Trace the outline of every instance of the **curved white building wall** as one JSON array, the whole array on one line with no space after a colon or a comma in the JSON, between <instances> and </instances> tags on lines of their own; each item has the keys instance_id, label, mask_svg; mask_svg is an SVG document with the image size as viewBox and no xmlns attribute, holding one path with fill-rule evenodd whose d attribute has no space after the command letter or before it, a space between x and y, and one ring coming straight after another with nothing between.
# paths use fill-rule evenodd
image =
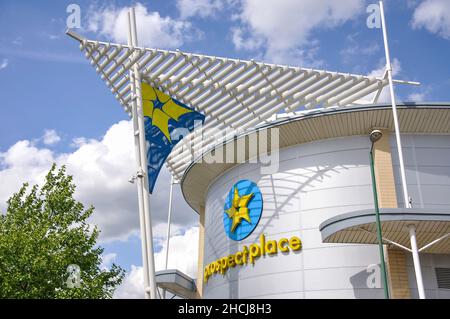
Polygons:
<instances>
[{"instance_id":1,"label":"curved white building wall","mask_svg":"<svg viewBox=\"0 0 450 319\"><path fill-rule=\"evenodd\" d=\"M243 245L257 243L260 235L265 234L267 240L296 236L301 238L304 247L300 251L261 257L252 265L237 266L228 270L225 275L217 274L210 277L203 290L203 298L383 298L383 289L369 288L373 265L379 263L378 247L374 245L340 244L322 243L319 224L330 217L355 210L373 208L373 201L369 162L369 142L367 136L353 136L320 141L304 144L281 150L279 171L271 175L261 175L259 164L243 164L226 172L211 184L206 197L205 212L205 240L204 265L242 250ZM444 160L450 160L450 136L418 136L405 138L405 148L415 143L415 157L410 155L410 148L405 152L408 168L408 179L413 197L421 198L420 203L426 206L440 205L450 208L450 164ZM262 217L254 232L242 242L235 242L228 238L223 227L223 211L225 199L233 184L242 179L248 179L258 184L263 195L264 203ZM445 292L439 295L432 269L429 264L437 261L442 265L450 268L450 257L441 255L436 258L424 255L425 281L430 297L442 297ZM422 150L418 151L418 145L436 146L435 155L431 158L422 159ZM415 279L410 260L410 283L413 287ZM417 177L422 185L418 195ZM390 143L395 147L395 139Z\"/></svg>"},{"instance_id":2,"label":"curved white building wall","mask_svg":"<svg viewBox=\"0 0 450 319\"><path fill-rule=\"evenodd\" d=\"M408 188L409 194L412 198L413 207L428 208L433 208L450 211L450 135L404 135L402 138L402 146L404 150L404 158ZM450 256L438 254L421 254L421 264L424 280L425 291L427 298L450 298L450 289L438 289L435 268L437 267L450 268ZM391 136L391 142L395 180L397 189L400 192L397 194L399 207L404 207L402 192L395 136ZM410 254L407 254L407 264L412 298L418 298L417 286L415 279L413 262Z\"/></svg>"},{"instance_id":3,"label":"curved white building wall","mask_svg":"<svg viewBox=\"0 0 450 319\"><path fill-rule=\"evenodd\" d=\"M373 207L373 203L369 163L369 145L367 137L347 137L304 144L280 151L280 163L279 172L271 175L261 175L259 164L243 164L225 173L214 182L208 191L205 208L205 265L217 259L239 251L243 245L249 245L257 241L263 232L268 240L298 235L303 243L303 249L299 253L279 254L274 256L259 258L254 265L240 266L230 269L225 276L218 274L211 277L204 287L204 298L341 298L382 297L382 290L367 288L368 266L379 262L377 246L370 245L323 244L318 228L321 222L333 216L349 211ZM255 231L247 238L239 243L229 239L224 231L222 219L225 198L233 184L242 179L248 179L257 183L263 195L264 203L262 217Z\"/></svg>"}]
</instances>

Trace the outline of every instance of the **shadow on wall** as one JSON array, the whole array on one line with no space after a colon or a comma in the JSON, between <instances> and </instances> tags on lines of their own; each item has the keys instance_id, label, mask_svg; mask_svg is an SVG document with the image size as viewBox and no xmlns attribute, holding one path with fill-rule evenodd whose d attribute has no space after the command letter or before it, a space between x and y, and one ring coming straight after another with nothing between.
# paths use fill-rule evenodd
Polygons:
<instances>
[{"instance_id":1,"label":"shadow on wall","mask_svg":"<svg viewBox=\"0 0 450 319\"><path fill-rule=\"evenodd\" d=\"M377 287L381 287L380 269L380 265L378 264L373 267L369 267L366 269L361 271L350 277L350 282L353 288L354 294L355 299L376 299L384 297L383 289ZM379 270L375 270L374 267L378 269Z\"/></svg>"},{"instance_id":2,"label":"shadow on wall","mask_svg":"<svg viewBox=\"0 0 450 319\"><path fill-rule=\"evenodd\" d=\"M312 175L283 172L284 176L279 180L283 180L283 185L286 185L285 181L288 180L294 185L291 189L285 186L275 185L277 179L273 179L273 175L269 175L270 182L270 186L260 187L262 191L269 199L265 199L265 202L269 204L273 204L274 209L266 209L265 211L269 213L270 218L266 222L263 228L261 229L260 234L264 233L272 220L279 217L279 213L283 211L285 207L295 196L299 196L300 193L306 193L305 188L307 187L316 188L313 184L314 182L319 183L323 183L326 178L331 176L328 173L333 172L339 175L340 171L335 168L325 164L322 167L320 164L309 171ZM275 189L282 190L289 190L289 195L275 195L276 193ZM342 169L349 169L344 165L338 165ZM268 187L271 191L265 191ZM271 194L270 198L267 194Z\"/></svg>"}]
</instances>

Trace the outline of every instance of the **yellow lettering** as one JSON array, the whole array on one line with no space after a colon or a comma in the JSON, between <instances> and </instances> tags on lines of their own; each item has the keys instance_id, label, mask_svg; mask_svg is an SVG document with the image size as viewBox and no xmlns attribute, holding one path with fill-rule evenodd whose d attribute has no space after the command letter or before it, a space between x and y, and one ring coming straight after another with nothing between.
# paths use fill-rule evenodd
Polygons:
<instances>
[{"instance_id":1,"label":"yellow lettering","mask_svg":"<svg viewBox=\"0 0 450 319\"><path fill-rule=\"evenodd\" d=\"M237 252L235 255L235 263L238 265L243 265L244 261L243 263L242 256L242 252Z\"/></svg>"},{"instance_id":2,"label":"yellow lettering","mask_svg":"<svg viewBox=\"0 0 450 319\"><path fill-rule=\"evenodd\" d=\"M280 251L282 252L297 251L302 249L302 242L298 236L294 236L289 239L285 238L282 238L277 241L275 240L266 241L265 235L263 233L259 238L259 243L252 244L248 247L243 245L242 251L223 257L212 262L204 268L204 281L207 282L212 275L219 272L223 274L230 268L240 265L247 264L248 260L251 264L255 263L256 259L267 254L271 255L276 254Z\"/></svg>"},{"instance_id":3,"label":"yellow lettering","mask_svg":"<svg viewBox=\"0 0 450 319\"><path fill-rule=\"evenodd\" d=\"M236 263L235 262L235 256L233 255L229 255L228 258L228 266L231 267L235 267Z\"/></svg>"},{"instance_id":4,"label":"yellow lettering","mask_svg":"<svg viewBox=\"0 0 450 319\"><path fill-rule=\"evenodd\" d=\"M220 271L223 275L224 273L228 267L228 262L226 261L228 261L227 257L224 257L220 259Z\"/></svg>"},{"instance_id":5,"label":"yellow lettering","mask_svg":"<svg viewBox=\"0 0 450 319\"><path fill-rule=\"evenodd\" d=\"M248 249L246 245L245 247L244 245L242 254L243 258L243 261L246 265L247 263L248 258L247 257L248 253Z\"/></svg>"},{"instance_id":6,"label":"yellow lettering","mask_svg":"<svg viewBox=\"0 0 450 319\"><path fill-rule=\"evenodd\" d=\"M265 254L265 236L263 233L260 237L260 243L261 255L264 256Z\"/></svg>"},{"instance_id":7,"label":"yellow lettering","mask_svg":"<svg viewBox=\"0 0 450 319\"><path fill-rule=\"evenodd\" d=\"M271 240L266 243L266 250L268 254L277 254L278 250L277 247L277 242L275 240Z\"/></svg>"},{"instance_id":8,"label":"yellow lettering","mask_svg":"<svg viewBox=\"0 0 450 319\"><path fill-rule=\"evenodd\" d=\"M290 246L293 251L297 251L301 249L302 247L302 243L299 237L294 236L292 237L291 238L289 244Z\"/></svg>"},{"instance_id":9,"label":"yellow lettering","mask_svg":"<svg viewBox=\"0 0 450 319\"><path fill-rule=\"evenodd\" d=\"M250 263L254 264L255 259L261 256L261 250L258 244L251 244L249 250L249 259Z\"/></svg>"},{"instance_id":10,"label":"yellow lettering","mask_svg":"<svg viewBox=\"0 0 450 319\"><path fill-rule=\"evenodd\" d=\"M278 243L279 250L282 252L288 252L289 250L289 248L285 246L288 242L289 242L287 238L281 238Z\"/></svg>"}]
</instances>

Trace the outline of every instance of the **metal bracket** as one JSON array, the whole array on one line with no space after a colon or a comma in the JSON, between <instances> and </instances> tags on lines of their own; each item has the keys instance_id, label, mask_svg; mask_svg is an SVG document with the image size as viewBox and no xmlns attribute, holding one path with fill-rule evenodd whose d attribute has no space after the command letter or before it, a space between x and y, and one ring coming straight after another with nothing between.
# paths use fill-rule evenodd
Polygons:
<instances>
[{"instance_id":1,"label":"metal bracket","mask_svg":"<svg viewBox=\"0 0 450 319\"><path fill-rule=\"evenodd\" d=\"M144 177L144 170L143 172L142 168L138 168L140 169L137 171L136 177L140 178Z\"/></svg>"},{"instance_id":2,"label":"metal bracket","mask_svg":"<svg viewBox=\"0 0 450 319\"><path fill-rule=\"evenodd\" d=\"M143 178L145 176L144 171L140 168L135 175L132 175L130 179L128 181L129 183L134 184L134 181L138 178Z\"/></svg>"}]
</instances>

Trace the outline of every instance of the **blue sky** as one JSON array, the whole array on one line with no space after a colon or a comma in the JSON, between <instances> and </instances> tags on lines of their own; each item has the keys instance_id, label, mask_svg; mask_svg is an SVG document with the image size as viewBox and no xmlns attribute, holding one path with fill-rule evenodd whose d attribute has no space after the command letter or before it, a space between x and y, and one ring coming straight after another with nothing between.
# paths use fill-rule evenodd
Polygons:
<instances>
[{"instance_id":1,"label":"blue sky","mask_svg":"<svg viewBox=\"0 0 450 319\"><path fill-rule=\"evenodd\" d=\"M137 221L136 217L129 217L131 221L125 230L123 219L118 219L116 226L109 205L114 196L127 196L131 198L123 209L131 216L135 211L134 185L119 186L109 181L109 174L120 176L119 185L133 169L133 158L110 141L128 130L128 117L78 49L78 43L64 34L67 16L66 7L73 2L81 7L81 28L76 31L91 39L117 41L125 31L114 25L115 20L127 6L140 7L138 18L143 20L138 30L142 45L161 48L168 48L219 56L259 60L352 73L367 74L382 69L385 62L381 30L367 28L365 10L368 4L376 1L353 0L333 1L326 0L304 1L229 0L113 1L15 1L1 0L0 5L0 90L2 99L0 105L0 202L0 210L4 210L4 202L19 184L27 180L39 182L52 161L69 165L75 177L79 176L81 186L80 197L99 207L97 213L107 217L97 219L99 228L109 234L102 243L111 259L130 271L141 264ZM422 87L396 86L396 93L401 101L450 101L450 2L445 0L385 0L392 58L395 62L395 78L422 82ZM176 232L181 240L187 235L195 237L190 231L196 223L196 215L186 205L177 188L175 197L177 214L175 218ZM153 196L157 212L155 219L158 252L164 245L167 178L155 190L161 194ZM96 167L103 170L104 179L96 181ZM108 182L107 190L97 193L88 190L98 188ZM128 291L133 291L130 278ZM17 158L28 158L24 160L12 161ZM120 158L111 155L120 154Z\"/></svg>"}]
</instances>

